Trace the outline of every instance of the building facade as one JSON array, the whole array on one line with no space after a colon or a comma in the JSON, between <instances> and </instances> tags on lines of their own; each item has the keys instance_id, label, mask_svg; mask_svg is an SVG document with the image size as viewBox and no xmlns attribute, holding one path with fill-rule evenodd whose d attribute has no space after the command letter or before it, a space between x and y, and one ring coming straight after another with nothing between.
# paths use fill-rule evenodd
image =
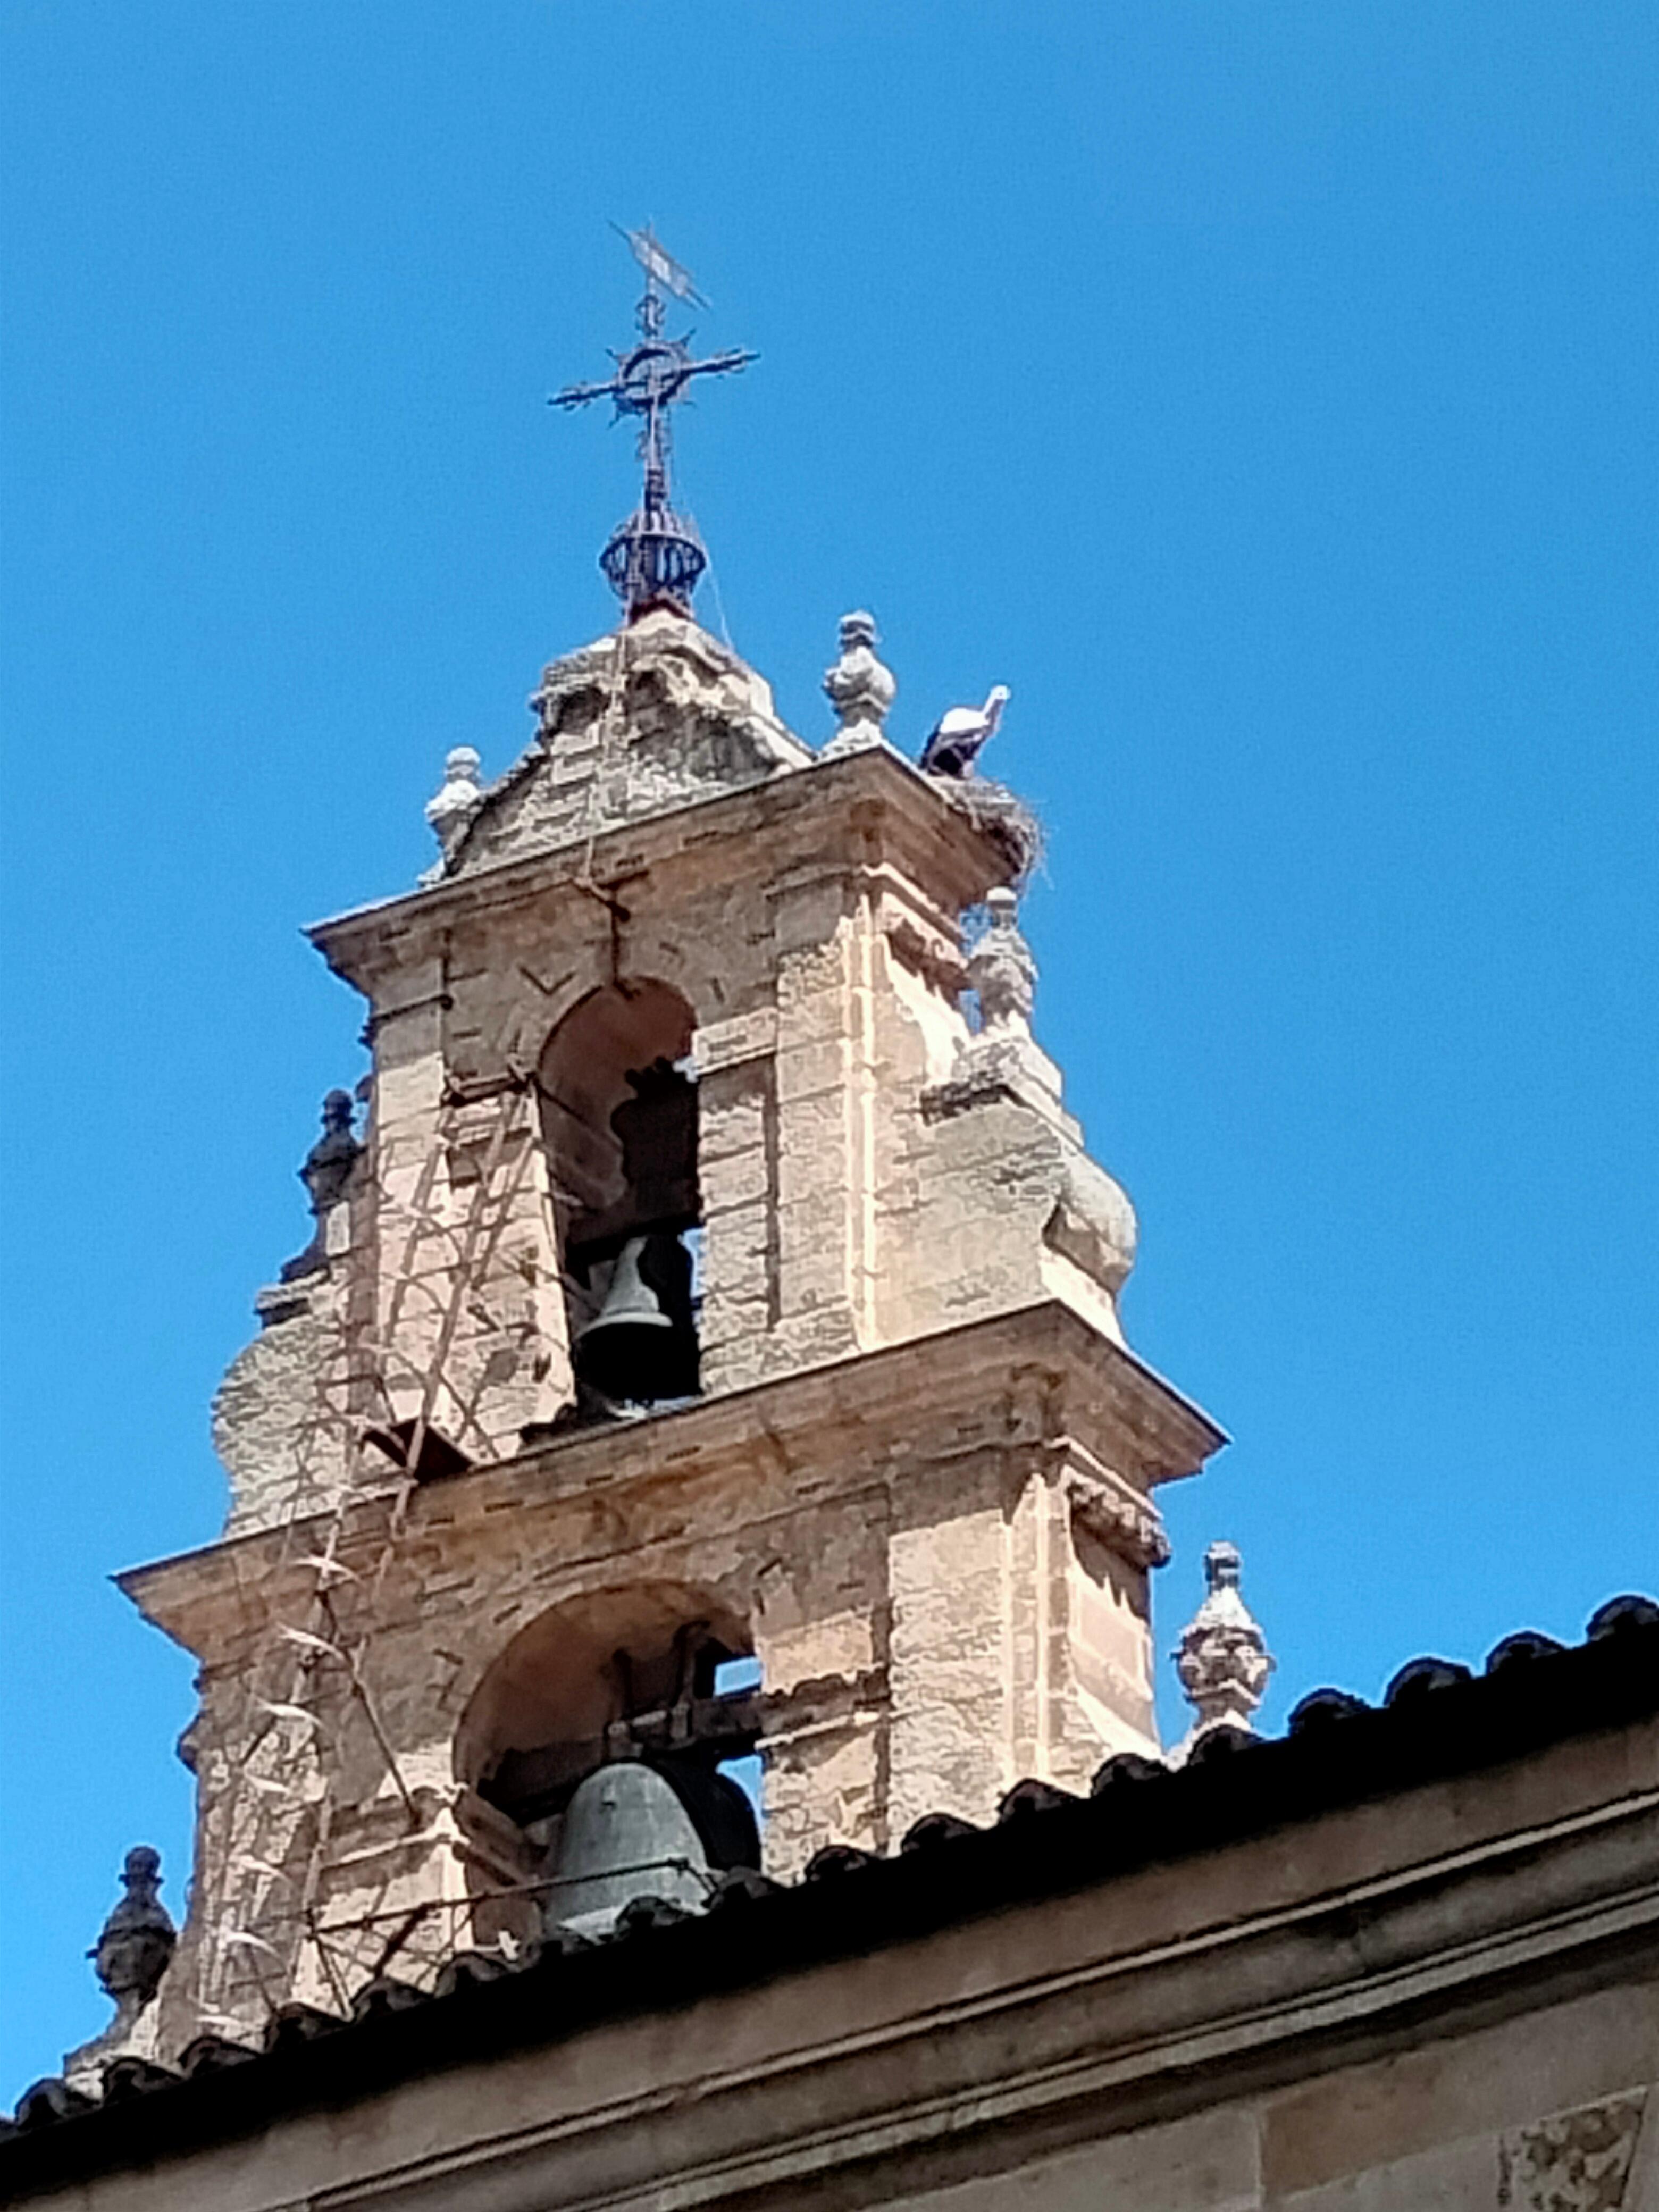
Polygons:
<instances>
[{"instance_id":1,"label":"building facade","mask_svg":"<svg viewBox=\"0 0 1659 2212\"><path fill-rule=\"evenodd\" d=\"M140 1608L201 1662L202 1707L186 1740L201 1800L193 1905L151 2025L156 2057L292 2001L339 2004L393 1960L419 1978L480 1939L530 1941L570 1784L617 1757L759 1758L766 1873L787 1879L827 1842L883 1850L927 1813L984 1820L1022 1777L1076 1789L1115 1751L1155 1756L1148 1574L1167 1553L1154 1489L1199 1468L1220 1432L1127 1348L1116 1310L1136 1234L1127 1198L1088 1154L1028 1024L1032 975L1007 883L1021 855L1005 828L879 739L814 755L775 721L765 685L680 614L661 609L546 673L532 754L450 830L438 879L313 932L325 957L364 994L374 1066L361 1144L337 1106L311 1169L319 1233L259 1302L264 1328L228 1376L215 1416L234 1498L221 1541L123 1578ZM629 1275L644 1320L617 1322L623 1267L695 1260L699 1291L679 1305ZM610 1396L580 1370L609 1344ZM990 921L964 951L962 915L989 902Z\"/></svg>"},{"instance_id":2,"label":"building facade","mask_svg":"<svg viewBox=\"0 0 1659 2212\"><path fill-rule=\"evenodd\" d=\"M526 754L491 787L460 748L429 811L441 857L416 890L316 927L318 951L362 997L372 1074L331 1097L305 1171L315 1233L258 1300L260 1332L228 1371L214 1413L232 1503L218 1540L121 1577L142 1613L198 1661L201 1704L182 1747L198 1784L194 1881L176 1943L142 1852L98 1952L116 2023L26 2098L0 2143L6 2201L250 2212L951 2203L960 2207L1488 2207L1659 2212L1659 1608L1633 1598L1604 1607L1576 1651L1513 1638L1480 1679L1432 1661L1404 1670L1381 1711L1320 1692L1271 1745L1249 1729L1270 1662L1224 1546L1179 1659L1196 1723L1167 1752L1154 1722L1149 1577L1169 1556L1156 1492L1201 1469L1222 1433L1127 1344L1118 1307L1137 1239L1128 1197L1090 1155L1031 1026L1036 972L1017 918L1036 825L975 763L1007 695L945 718L918 767L886 739L893 686L867 616L848 616L825 685L838 727L817 750L781 724L765 682L691 618L698 548L670 507L656 413L675 367L647 315L617 383L647 422L646 498L605 553L625 609L620 629L544 672Z\"/></svg>"}]
</instances>

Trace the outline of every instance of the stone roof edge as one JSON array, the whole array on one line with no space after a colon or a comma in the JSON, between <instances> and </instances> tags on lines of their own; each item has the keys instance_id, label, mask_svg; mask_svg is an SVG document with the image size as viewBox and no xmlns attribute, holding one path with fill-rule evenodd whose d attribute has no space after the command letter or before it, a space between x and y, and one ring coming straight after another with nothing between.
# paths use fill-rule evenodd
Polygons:
<instances>
[{"instance_id":1,"label":"stone roof edge","mask_svg":"<svg viewBox=\"0 0 1659 2212\"><path fill-rule=\"evenodd\" d=\"M994 853L993 842L929 779L895 749L882 746L836 757L819 754L795 769L611 826L593 839L591 872L598 878L605 876L607 855L619 848L630 853L653 833L696 817L701 841L710 834L707 823L722 808L735 810L770 792L800 793L809 779L817 789L840 781L854 787L872 775L886 783L889 799L918 801L933 817L933 826ZM331 947L370 927L442 920L495 896L510 896L551 866L558 880L574 877L586 848L581 842L552 847L469 875L462 875L349 908L302 927L302 933L331 961Z\"/></svg>"},{"instance_id":2,"label":"stone roof edge","mask_svg":"<svg viewBox=\"0 0 1659 2212\"><path fill-rule=\"evenodd\" d=\"M1442 1659L1413 1660L1394 1676L1378 1707L1334 1689L1312 1692L1291 1711L1285 1736L1267 1741L1231 1727L1212 1731L1180 1770L1130 1753L1107 1761L1085 1798L1032 1780L1015 1784L988 1829L940 1814L919 1820L890 1856L830 1846L787 1887L744 1869L726 1876L705 1914L639 1899L601 1942L562 1936L507 1963L476 1954L453 1959L430 1993L390 1978L367 1986L345 2017L291 2006L275 2016L258 2050L204 2035L188 2048L179 2072L128 2057L111 2063L98 2100L51 2077L25 2092L13 2122L0 2121L0 2191L39 2190L262 2130L284 2113L377 2093L421 2075L554 2041L606 2020L680 2005L1112 1880L1152 1863L1246 1843L1266 1832L1516 1760L1564 1741L1640 1723L1659 1715L1659 1602L1633 1595L1608 1601L1590 1618L1584 1643L1571 1649L1530 1632L1504 1638L1487 1656L1482 1674Z\"/></svg>"},{"instance_id":3,"label":"stone roof edge","mask_svg":"<svg viewBox=\"0 0 1659 2212\"><path fill-rule=\"evenodd\" d=\"M740 1424L752 1402L768 1405L768 1433L801 1438L824 1416L810 1409L826 1385L889 1376L892 1406L908 1406L915 1397L911 1362L920 1352L956 1347L977 1376L992 1358L1036 1366L1046 1358L1100 1358L1144 1395L1146 1410L1176 1432L1194 1463L1188 1473L1231 1439L1212 1418L1126 1346L1106 1336L1060 1299L1047 1298L758 1381L631 1424L623 1431L609 1425L574 1428L501 1460L483 1463L421 1489L452 1495L458 1486L479 1485L531 1464L586 1458L597 1449L614 1452L617 1438L663 1443L648 1464L616 1477L622 1483L654 1480L686 1465L688 1426ZM261 1553L307 1525L303 1518L240 1532L120 1570L111 1579L151 1624L173 1635L162 1612L151 1609L152 1587L164 1577L209 1559L258 1562ZM379 1504L389 1510L402 1486L392 1480L364 1489L359 1503L366 1512ZM877 1393L860 1390L860 1404L869 1409ZM319 1525L333 1515L325 1508L312 1516ZM586 1480L577 1474L571 1486L585 1489Z\"/></svg>"},{"instance_id":4,"label":"stone roof edge","mask_svg":"<svg viewBox=\"0 0 1659 2212\"><path fill-rule=\"evenodd\" d=\"M769 704L754 718L764 726L777 773L791 774L812 764L816 757L812 745L788 726L777 714L771 683L690 617L681 617L659 609L637 626L623 625L545 665L529 704L538 718L536 733L503 774L485 789L482 801L444 863L441 882L460 878L465 850L479 824L549 758L549 738L543 717L545 700L611 676L615 655L624 648L631 633L640 644L660 646L701 660L714 674L735 677L749 686L758 684ZM650 666L649 658L637 661L641 669Z\"/></svg>"},{"instance_id":5,"label":"stone roof edge","mask_svg":"<svg viewBox=\"0 0 1659 2212\"><path fill-rule=\"evenodd\" d=\"M884 1404L907 1411L915 1401L913 1361L919 1353L957 1349L977 1378L993 1359L1033 1364L1057 1357L1100 1360L1126 1378L1181 1437L1197 1469L1199 1463L1231 1440L1210 1415L1129 1347L1102 1331L1060 1297L1046 1297L756 1381L635 1425L635 1434L660 1433L666 1446L658 1472L684 1463L684 1448L676 1440L699 1415L727 1413L740 1420L750 1404L766 1402L769 1434L805 1435L820 1418L809 1413L791 1425L792 1401L808 1405L825 1387L858 1376L861 1407ZM507 1468L526 1459L558 1455L611 1431L574 1430L496 1465Z\"/></svg>"}]
</instances>

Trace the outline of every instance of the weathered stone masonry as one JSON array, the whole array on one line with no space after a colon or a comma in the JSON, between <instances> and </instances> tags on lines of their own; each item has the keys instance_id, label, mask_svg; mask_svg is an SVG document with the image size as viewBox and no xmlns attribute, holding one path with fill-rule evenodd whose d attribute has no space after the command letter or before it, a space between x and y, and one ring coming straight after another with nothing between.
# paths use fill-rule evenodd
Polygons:
<instances>
[{"instance_id":1,"label":"weathered stone masonry","mask_svg":"<svg viewBox=\"0 0 1659 2212\"><path fill-rule=\"evenodd\" d=\"M200 1835L193 1909L159 2005L159 2046L179 2047L208 2008L250 2016L281 1992L335 2004L388 1955L429 1973L460 1943L532 1932L538 1844L483 1796L495 1762L574 1722L581 1669L696 1620L763 1664L754 1725L764 1765L766 1866L784 1874L834 1840L882 1848L925 1812L983 1818L1021 1775L1078 1786L1110 1751L1154 1750L1147 1576L1166 1551L1151 1491L1198 1468L1219 1434L1124 1346L1116 1297L1134 1257L1134 1215L1060 1103L1058 1073L1030 1038L1030 968L1013 919L1007 842L878 739L818 759L777 722L765 685L687 620L657 613L548 671L532 751L492 792L446 786L441 867L420 890L319 926L313 941L366 1000L374 1067L365 1152L323 1229L327 1267L263 1296L264 1331L226 1378L216 1430L234 1493L224 1541L125 1579L145 1613L201 1657ZM593 1296L566 1261L568 1236L616 1187L608 1116L629 1064L688 1052L696 1080L702 1263L701 1401L637 1421L580 1425L571 1354ZM471 1472L414 1482L362 1438L434 1438ZM970 958L962 921L996 893L992 933Z\"/></svg>"}]
</instances>

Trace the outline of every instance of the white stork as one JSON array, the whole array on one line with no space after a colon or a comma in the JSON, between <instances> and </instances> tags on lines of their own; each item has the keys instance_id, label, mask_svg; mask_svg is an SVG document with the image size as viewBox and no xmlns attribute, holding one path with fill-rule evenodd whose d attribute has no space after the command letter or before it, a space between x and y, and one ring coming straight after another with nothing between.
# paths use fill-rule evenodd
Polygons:
<instances>
[{"instance_id":1,"label":"white stork","mask_svg":"<svg viewBox=\"0 0 1659 2212\"><path fill-rule=\"evenodd\" d=\"M976 756L996 731L1003 710L1011 695L1007 686L998 684L991 690L982 708L953 708L946 711L927 740L918 765L924 773L959 779L971 773Z\"/></svg>"}]
</instances>

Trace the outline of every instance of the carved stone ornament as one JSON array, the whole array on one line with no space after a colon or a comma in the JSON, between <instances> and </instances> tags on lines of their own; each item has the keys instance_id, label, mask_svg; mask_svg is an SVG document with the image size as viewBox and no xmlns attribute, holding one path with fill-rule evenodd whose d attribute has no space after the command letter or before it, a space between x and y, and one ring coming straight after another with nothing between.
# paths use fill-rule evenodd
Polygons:
<instances>
[{"instance_id":1,"label":"carved stone ornament","mask_svg":"<svg viewBox=\"0 0 1659 2212\"><path fill-rule=\"evenodd\" d=\"M840 624L841 657L823 678L823 688L836 714L840 727L825 749L826 757L870 749L885 743L884 724L896 693L896 679L873 652L878 635L873 617L861 611L844 615Z\"/></svg>"},{"instance_id":2,"label":"carved stone ornament","mask_svg":"<svg viewBox=\"0 0 1659 2212\"><path fill-rule=\"evenodd\" d=\"M327 1268L326 1217L343 1197L355 1164L363 1148L351 1129L356 1104L350 1093L338 1089L327 1092L321 1108L322 1133L298 1172L307 1190L315 1224L313 1238L304 1251L282 1265L279 1279L286 1285Z\"/></svg>"},{"instance_id":3,"label":"carved stone ornament","mask_svg":"<svg viewBox=\"0 0 1659 2212\"><path fill-rule=\"evenodd\" d=\"M151 1846L136 1846L126 1854L122 1878L126 1893L112 1911L89 1955L101 1985L117 2005L116 2027L129 2025L154 1997L173 1954L177 1934L170 1916L159 1901L161 1856Z\"/></svg>"},{"instance_id":4,"label":"carved stone ornament","mask_svg":"<svg viewBox=\"0 0 1659 2212\"><path fill-rule=\"evenodd\" d=\"M1198 1716L1189 1741L1219 1724L1249 1729L1274 1665L1261 1628L1247 1608L1240 1595L1241 1559L1235 1545L1217 1541L1205 1553L1207 1595L1182 1637L1175 1656L1182 1687Z\"/></svg>"},{"instance_id":5,"label":"carved stone ornament","mask_svg":"<svg viewBox=\"0 0 1659 2212\"><path fill-rule=\"evenodd\" d=\"M446 860L453 853L484 797L480 778L481 757L477 750L468 744L453 747L446 757L444 782L423 810Z\"/></svg>"},{"instance_id":6,"label":"carved stone ornament","mask_svg":"<svg viewBox=\"0 0 1659 2212\"><path fill-rule=\"evenodd\" d=\"M1018 924L1018 897L1012 890L1000 887L988 894L989 925L974 947L968 963L969 983L977 997L981 1019L981 1036L994 1040L1029 1038L1037 973L1036 960Z\"/></svg>"},{"instance_id":7,"label":"carved stone ornament","mask_svg":"<svg viewBox=\"0 0 1659 2212\"><path fill-rule=\"evenodd\" d=\"M1644 2092L1637 2090L1553 2116L1505 2135L1500 2142L1498 2204L1522 2212L1621 2212L1643 2113Z\"/></svg>"},{"instance_id":8,"label":"carved stone ornament","mask_svg":"<svg viewBox=\"0 0 1659 2212\"><path fill-rule=\"evenodd\" d=\"M892 957L912 973L922 978L944 996L953 1000L969 987L967 967L960 956L940 938L924 934L908 917L901 916L885 927L886 942Z\"/></svg>"},{"instance_id":9,"label":"carved stone ornament","mask_svg":"<svg viewBox=\"0 0 1659 2212\"><path fill-rule=\"evenodd\" d=\"M658 610L548 665L530 702L539 728L530 749L483 795L476 813L433 878L466 878L514 861L585 845L593 836L812 765L816 755L778 720L769 685L729 649L680 615Z\"/></svg>"},{"instance_id":10,"label":"carved stone ornament","mask_svg":"<svg viewBox=\"0 0 1659 2212\"><path fill-rule=\"evenodd\" d=\"M1170 1556L1170 1546L1159 1514L1149 1504L1126 1497L1107 1481L1074 1468L1067 1470L1063 1484L1075 1523L1118 1555L1143 1569L1156 1569L1166 1564Z\"/></svg>"}]
</instances>

